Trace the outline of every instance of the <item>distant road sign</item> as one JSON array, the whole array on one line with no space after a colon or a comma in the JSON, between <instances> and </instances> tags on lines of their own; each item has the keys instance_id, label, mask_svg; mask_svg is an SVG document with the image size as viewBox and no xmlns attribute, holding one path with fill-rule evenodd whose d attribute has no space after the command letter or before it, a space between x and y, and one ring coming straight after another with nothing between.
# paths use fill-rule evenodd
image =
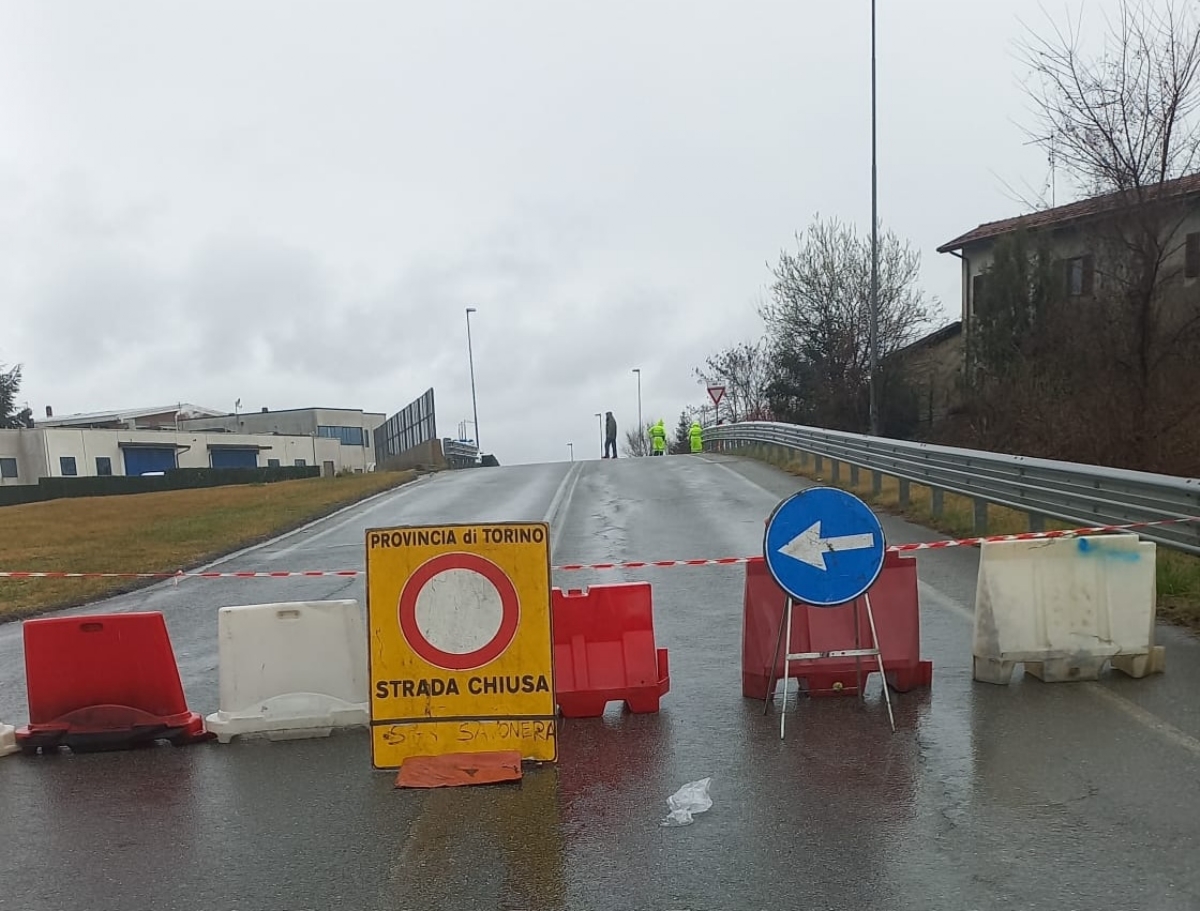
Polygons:
<instances>
[{"instance_id":1,"label":"distant road sign","mask_svg":"<svg viewBox=\"0 0 1200 911\"><path fill-rule=\"evenodd\" d=\"M375 768L396 768L409 756L518 750L525 759L552 761L557 758L550 608L549 534L545 523L491 524L371 529L366 532L368 612L370 643L372 759Z\"/></svg>"},{"instance_id":2,"label":"distant road sign","mask_svg":"<svg viewBox=\"0 0 1200 911\"><path fill-rule=\"evenodd\" d=\"M708 386L707 389L709 395L713 402L715 407L718 406L725 393L725 386Z\"/></svg>"},{"instance_id":3,"label":"distant road sign","mask_svg":"<svg viewBox=\"0 0 1200 911\"><path fill-rule=\"evenodd\" d=\"M835 488L817 487L802 491L778 504L768 521L764 539L764 558L772 575L783 590L795 600L815 606L829 607L848 603L866 592L876 580L883 566L885 551L884 533L878 519L868 506L855 496Z\"/></svg>"}]
</instances>

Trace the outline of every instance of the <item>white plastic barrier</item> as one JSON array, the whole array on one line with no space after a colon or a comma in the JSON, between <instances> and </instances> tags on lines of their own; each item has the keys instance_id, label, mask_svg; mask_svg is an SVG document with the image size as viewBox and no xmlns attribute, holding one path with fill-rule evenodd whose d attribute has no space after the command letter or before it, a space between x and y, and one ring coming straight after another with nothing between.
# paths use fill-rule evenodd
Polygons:
<instances>
[{"instance_id":1,"label":"white plastic barrier","mask_svg":"<svg viewBox=\"0 0 1200 911\"><path fill-rule=\"evenodd\" d=\"M1027 672L1047 682L1096 679L1107 663L1135 678L1164 670L1165 650L1154 646L1156 544L1139 541L1136 535L1105 535L1058 539L988 543L982 545L977 586L973 647L975 680L1008 685L1015 662L1023 662Z\"/></svg>"},{"instance_id":2,"label":"white plastic barrier","mask_svg":"<svg viewBox=\"0 0 1200 911\"><path fill-rule=\"evenodd\" d=\"M266 735L271 741L327 736L336 728L369 725L367 636L364 614L356 600L334 601L281 603L227 607L218 611L219 643L220 710L206 718L206 727L224 744L239 735Z\"/></svg>"},{"instance_id":3,"label":"white plastic barrier","mask_svg":"<svg viewBox=\"0 0 1200 911\"><path fill-rule=\"evenodd\" d=\"M11 725L0 723L0 757L14 753L19 750L15 737L15 728Z\"/></svg>"}]
</instances>

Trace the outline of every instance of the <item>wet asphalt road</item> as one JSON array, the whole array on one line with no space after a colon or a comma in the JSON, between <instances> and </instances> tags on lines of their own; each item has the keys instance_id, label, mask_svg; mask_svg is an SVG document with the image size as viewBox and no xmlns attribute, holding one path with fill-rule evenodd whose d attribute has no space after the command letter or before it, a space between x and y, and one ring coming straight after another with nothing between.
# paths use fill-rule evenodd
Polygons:
<instances>
[{"instance_id":1,"label":"wet asphalt road","mask_svg":"<svg viewBox=\"0 0 1200 911\"><path fill-rule=\"evenodd\" d=\"M672 688L657 716L625 716L613 707L603 719L562 721L558 767L529 771L520 786L396 792L391 774L372 772L365 731L291 743L241 742L120 753L0 759L0 908L24 909L493 909L991 909L1200 908L1200 641L1161 627L1168 673L1138 682L1114 675L1097 684L1044 684L1019 678L1007 689L970 681L970 623L977 551L957 549L919 555L923 651L936 664L932 691L894 696L898 733L890 734L876 681L863 705L851 699L793 701L787 741L778 740L778 718L740 695L741 567L673 568L620 573L556 573L556 586L648 578L653 584L658 643L670 649ZM730 556L759 552L765 515L800 482L764 465L722 458L675 457L492 469L433 477L221 564L226 569L362 568L361 530L376 525L488 520L553 520L555 563ZM364 596L362 579L188 581L114 599L90 610L156 609L166 614L192 709L206 714L217 709L216 609L227 604ZM0 625L0 721L26 720L19 624ZM684 782L711 775L714 807L686 829L659 829L666 797ZM927 531L885 516L890 542L931 540Z\"/></svg>"}]
</instances>

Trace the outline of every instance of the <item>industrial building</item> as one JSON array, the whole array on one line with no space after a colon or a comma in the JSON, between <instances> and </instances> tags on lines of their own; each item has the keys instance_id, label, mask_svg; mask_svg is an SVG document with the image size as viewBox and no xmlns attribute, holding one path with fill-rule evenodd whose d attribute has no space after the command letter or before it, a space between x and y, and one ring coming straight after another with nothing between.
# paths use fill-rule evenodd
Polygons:
<instances>
[{"instance_id":1,"label":"industrial building","mask_svg":"<svg viewBox=\"0 0 1200 911\"><path fill-rule=\"evenodd\" d=\"M53 427L37 427L32 429L0 430L0 485L35 484L43 477L103 476L152 474L176 468L225 468L318 465L327 477L345 469L364 470L342 460L347 448L334 439L315 436L215 433L163 430L129 430ZM349 455L360 455L361 449L350 448Z\"/></svg>"},{"instance_id":2,"label":"industrial building","mask_svg":"<svg viewBox=\"0 0 1200 911\"><path fill-rule=\"evenodd\" d=\"M34 429L0 430L0 485L36 484L41 477L136 475L161 472L176 468L222 468L318 465L327 476L344 470L362 472L374 469L374 433L386 416L355 409L311 408L229 414L189 404L54 417L50 408Z\"/></svg>"},{"instance_id":3,"label":"industrial building","mask_svg":"<svg viewBox=\"0 0 1200 911\"><path fill-rule=\"evenodd\" d=\"M51 407L47 406L45 418L37 420L36 426L40 428L56 427L86 429L179 429L179 421L191 418L220 417L224 412L184 403L174 405L106 412L79 413L56 417Z\"/></svg>"},{"instance_id":4,"label":"industrial building","mask_svg":"<svg viewBox=\"0 0 1200 911\"><path fill-rule=\"evenodd\" d=\"M344 467L358 471L369 470L375 462L375 431L385 422L386 414L365 412L360 409L314 408L279 410L275 411L264 408L258 411L219 415L182 418L178 423L181 429L202 433L271 434L290 436L310 436L337 441L341 448L339 462Z\"/></svg>"}]
</instances>

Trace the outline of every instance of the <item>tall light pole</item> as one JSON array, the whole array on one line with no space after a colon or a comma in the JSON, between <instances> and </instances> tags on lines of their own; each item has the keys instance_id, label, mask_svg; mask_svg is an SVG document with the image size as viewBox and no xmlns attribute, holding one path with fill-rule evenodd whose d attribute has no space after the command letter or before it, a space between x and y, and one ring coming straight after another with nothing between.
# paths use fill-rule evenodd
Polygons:
<instances>
[{"instance_id":1,"label":"tall light pole","mask_svg":"<svg viewBox=\"0 0 1200 911\"><path fill-rule=\"evenodd\" d=\"M570 455L570 461L572 462L574 461L573 448L573 442L568 442L568 444Z\"/></svg>"},{"instance_id":2,"label":"tall light pole","mask_svg":"<svg viewBox=\"0 0 1200 911\"><path fill-rule=\"evenodd\" d=\"M871 146L872 228L870 326L869 341L870 349L869 400L870 435L878 436L880 431L877 382L878 362L879 303L878 299L879 279L878 222L876 128L876 0L871 0Z\"/></svg>"},{"instance_id":3,"label":"tall light pole","mask_svg":"<svg viewBox=\"0 0 1200 911\"><path fill-rule=\"evenodd\" d=\"M599 419L600 431L600 439L602 451L602 458L605 454L605 425L604 418L602 413L597 412L593 415Z\"/></svg>"},{"instance_id":4,"label":"tall light pole","mask_svg":"<svg viewBox=\"0 0 1200 911\"><path fill-rule=\"evenodd\" d=\"M638 421L639 439L644 442L645 430L642 415L641 380L641 368L633 368L632 371L637 375L638 403Z\"/></svg>"},{"instance_id":5,"label":"tall light pole","mask_svg":"<svg viewBox=\"0 0 1200 911\"><path fill-rule=\"evenodd\" d=\"M474 434L477 451L481 453L481 445L478 430L477 407L475 383L473 364L473 352L472 348L470 315L477 310L473 307L466 307L466 318L470 372L473 412Z\"/></svg>"}]
</instances>

